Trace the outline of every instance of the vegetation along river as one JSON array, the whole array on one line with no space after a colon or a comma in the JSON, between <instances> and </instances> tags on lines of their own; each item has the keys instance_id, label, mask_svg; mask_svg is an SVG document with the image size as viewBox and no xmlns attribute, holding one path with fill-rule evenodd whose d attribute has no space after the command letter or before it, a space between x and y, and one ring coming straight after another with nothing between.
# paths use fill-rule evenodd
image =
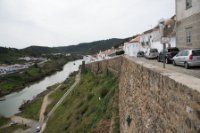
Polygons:
<instances>
[{"instance_id":1,"label":"vegetation along river","mask_svg":"<svg viewBox=\"0 0 200 133\"><path fill-rule=\"evenodd\" d=\"M83 60L75 60L77 61L69 62L63 66L63 70L55 73L55 74L52 75L47 77L42 80L27 87L26 87L22 90L21 91L12 93L1 98L1 99L5 99L4 101L0 101L0 115L2 116L9 117L19 112L19 108L24 101L31 100L39 94L47 89L47 87L57 83L59 83L65 80L72 72L77 71L82 61Z\"/></svg>"}]
</instances>

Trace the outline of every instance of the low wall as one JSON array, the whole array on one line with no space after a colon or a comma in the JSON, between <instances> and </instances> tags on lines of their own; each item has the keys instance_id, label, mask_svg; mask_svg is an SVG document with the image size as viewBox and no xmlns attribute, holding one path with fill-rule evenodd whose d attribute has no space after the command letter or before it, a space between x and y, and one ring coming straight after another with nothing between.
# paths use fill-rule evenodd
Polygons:
<instances>
[{"instance_id":1,"label":"low wall","mask_svg":"<svg viewBox=\"0 0 200 133\"><path fill-rule=\"evenodd\" d=\"M182 133L187 132L196 132L200 131L200 79L189 76L183 74L177 73L160 68L154 67L150 65L140 61L131 59L126 57L115 58L115 59L98 62L86 65L87 69L91 69L95 73L102 71L106 71L110 70L116 74L120 75L119 90L119 105L120 127L121 133L163 133L178 132Z\"/></svg>"},{"instance_id":2,"label":"low wall","mask_svg":"<svg viewBox=\"0 0 200 133\"><path fill-rule=\"evenodd\" d=\"M90 64L86 64L85 67L86 69L90 69L93 73L98 74L98 73L110 71L110 72L114 73L114 74L119 76L121 71L121 67L123 59L123 57L121 56L107 60L100 61L91 63Z\"/></svg>"}]
</instances>

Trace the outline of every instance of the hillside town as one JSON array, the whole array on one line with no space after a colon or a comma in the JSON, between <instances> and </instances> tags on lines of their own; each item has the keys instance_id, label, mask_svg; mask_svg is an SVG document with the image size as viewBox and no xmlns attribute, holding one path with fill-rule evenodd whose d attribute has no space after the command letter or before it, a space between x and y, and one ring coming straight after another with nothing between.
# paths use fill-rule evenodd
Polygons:
<instances>
[{"instance_id":1,"label":"hillside town","mask_svg":"<svg viewBox=\"0 0 200 133\"><path fill-rule=\"evenodd\" d=\"M125 55L133 57L145 57L148 59L156 59L161 62L164 54L165 54L164 59L166 64L172 62L175 66L179 64L174 57L175 55L179 55L187 57L188 56L190 61L183 61L182 65L188 68L191 66L200 66L200 39L199 41L200 33L200 28L199 30L200 24L200 1L194 0L186 0L184 1L176 0L176 14L170 18L160 19L157 24L155 24L153 28L147 30L142 33L135 35L128 41L121 45L117 48L112 48L105 51L101 51L95 55L92 56L90 55L84 57L85 62L88 63L92 62L111 58L115 55L116 51L124 51ZM170 50L176 53L171 54ZM167 56L170 52L170 57ZM190 60L193 59L194 63ZM199 56L195 58L194 56ZM192 49L196 49L195 51Z\"/></svg>"},{"instance_id":2,"label":"hillside town","mask_svg":"<svg viewBox=\"0 0 200 133\"><path fill-rule=\"evenodd\" d=\"M21 57L17 60L21 60L25 62L26 63L20 64L14 64L10 65L4 64L0 64L0 76L1 76L14 73L19 72L21 72L26 69L30 67L31 66L32 66L36 63L40 64L46 61L46 59L41 57L39 58L31 57L25 56L27 57Z\"/></svg>"}]
</instances>

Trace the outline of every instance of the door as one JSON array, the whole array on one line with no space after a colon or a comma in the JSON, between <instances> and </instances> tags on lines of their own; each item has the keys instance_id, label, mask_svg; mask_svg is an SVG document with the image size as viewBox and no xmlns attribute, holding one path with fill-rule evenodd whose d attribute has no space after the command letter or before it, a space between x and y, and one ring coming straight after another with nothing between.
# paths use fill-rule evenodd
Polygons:
<instances>
[{"instance_id":1,"label":"door","mask_svg":"<svg viewBox=\"0 0 200 133\"><path fill-rule=\"evenodd\" d=\"M182 51L180 52L176 55L174 60L176 61L174 62L178 65L181 65L181 57L184 51Z\"/></svg>"},{"instance_id":2,"label":"door","mask_svg":"<svg viewBox=\"0 0 200 133\"><path fill-rule=\"evenodd\" d=\"M180 65L184 66L185 63L188 57L189 53L190 52L186 50L182 52L184 53L181 54L180 61Z\"/></svg>"}]
</instances>

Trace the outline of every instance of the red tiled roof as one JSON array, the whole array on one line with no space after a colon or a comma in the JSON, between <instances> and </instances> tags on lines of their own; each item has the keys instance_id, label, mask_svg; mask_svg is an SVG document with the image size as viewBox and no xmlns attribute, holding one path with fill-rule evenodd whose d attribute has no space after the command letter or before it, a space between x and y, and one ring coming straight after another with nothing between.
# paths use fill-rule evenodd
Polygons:
<instances>
[{"instance_id":1,"label":"red tiled roof","mask_svg":"<svg viewBox=\"0 0 200 133\"><path fill-rule=\"evenodd\" d=\"M140 36L138 36L136 37L130 41L130 43L139 42L140 42Z\"/></svg>"}]
</instances>

